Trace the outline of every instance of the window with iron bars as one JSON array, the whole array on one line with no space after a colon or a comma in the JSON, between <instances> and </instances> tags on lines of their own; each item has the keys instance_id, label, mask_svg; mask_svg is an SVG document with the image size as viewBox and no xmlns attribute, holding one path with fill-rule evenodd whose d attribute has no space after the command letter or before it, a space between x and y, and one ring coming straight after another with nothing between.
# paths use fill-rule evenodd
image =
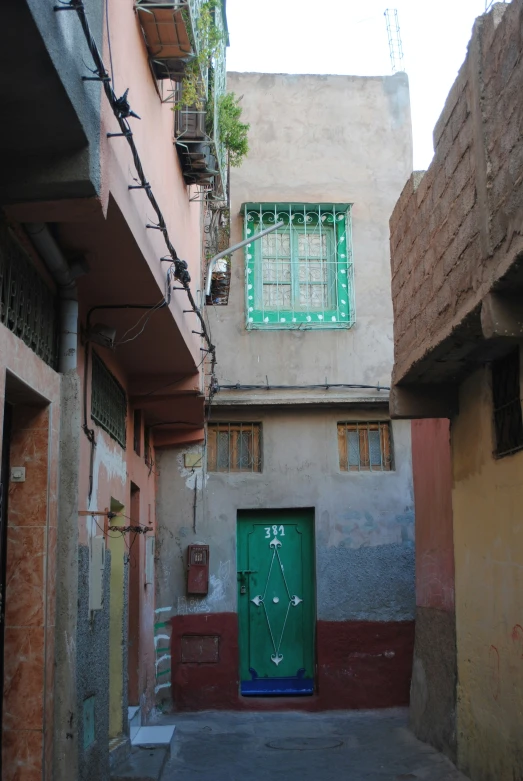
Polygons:
<instances>
[{"instance_id":1,"label":"window with iron bars","mask_svg":"<svg viewBox=\"0 0 523 781\"><path fill-rule=\"evenodd\" d=\"M209 423L207 431L207 469L212 472L261 472L261 425L257 423Z\"/></svg>"},{"instance_id":2,"label":"window with iron bars","mask_svg":"<svg viewBox=\"0 0 523 781\"><path fill-rule=\"evenodd\" d=\"M355 317L351 231L351 204L248 203L243 205L245 239L279 222L283 222L283 226L246 246L246 327L251 329L324 328L347 328L354 324Z\"/></svg>"},{"instance_id":3,"label":"window with iron bars","mask_svg":"<svg viewBox=\"0 0 523 781\"><path fill-rule=\"evenodd\" d=\"M520 367L519 348L515 348L508 356L493 362L491 367L492 377L492 387L495 441L495 456L499 458L523 449L523 424L520 393Z\"/></svg>"},{"instance_id":4,"label":"window with iron bars","mask_svg":"<svg viewBox=\"0 0 523 781\"><path fill-rule=\"evenodd\" d=\"M390 422L343 422L338 424L338 442L340 471L374 471L378 472L389 471L393 469Z\"/></svg>"},{"instance_id":5,"label":"window with iron bars","mask_svg":"<svg viewBox=\"0 0 523 781\"><path fill-rule=\"evenodd\" d=\"M91 418L124 448L126 447L126 433L127 403L125 391L105 365L97 353L92 351L92 377Z\"/></svg>"},{"instance_id":6,"label":"window with iron bars","mask_svg":"<svg viewBox=\"0 0 523 781\"><path fill-rule=\"evenodd\" d=\"M56 298L33 265L28 255L9 228L0 222L0 322L17 336L40 358L52 368L56 368L57 360L57 315Z\"/></svg>"}]
</instances>

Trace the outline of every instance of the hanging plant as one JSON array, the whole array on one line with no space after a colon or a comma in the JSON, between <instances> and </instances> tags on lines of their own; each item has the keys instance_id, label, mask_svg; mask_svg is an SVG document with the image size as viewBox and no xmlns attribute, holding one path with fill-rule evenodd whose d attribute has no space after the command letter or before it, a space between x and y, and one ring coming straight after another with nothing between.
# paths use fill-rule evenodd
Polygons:
<instances>
[{"instance_id":1,"label":"hanging plant","mask_svg":"<svg viewBox=\"0 0 523 781\"><path fill-rule=\"evenodd\" d=\"M239 100L234 93L229 93L220 97L218 101L218 122L221 140L228 153L229 162L232 167L236 167L240 166L249 150L248 141L248 133L250 125L240 121L242 110L239 104Z\"/></svg>"},{"instance_id":2,"label":"hanging plant","mask_svg":"<svg viewBox=\"0 0 523 781\"><path fill-rule=\"evenodd\" d=\"M198 54L192 61L187 64L181 84L181 99L174 107L179 109L183 106L190 106L200 110L204 107L205 96L205 88L201 74L209 68L213 58L217 53L224 40L224 34L215 23L215 11L220 0L207 0L201 6L199 16L196 23L197 32L200 45ZM183 9L182 14L190 37L193 50L197 51L191 29L189 12Z\"/></svg>"}]
</instances>

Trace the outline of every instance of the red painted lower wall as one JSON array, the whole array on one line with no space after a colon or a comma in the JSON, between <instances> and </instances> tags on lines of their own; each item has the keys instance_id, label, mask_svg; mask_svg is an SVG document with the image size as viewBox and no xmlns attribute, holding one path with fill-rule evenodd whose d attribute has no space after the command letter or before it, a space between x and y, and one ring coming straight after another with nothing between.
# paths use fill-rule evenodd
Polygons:
<instances>
[{"instance_id":1,"label":"red painted lower wall","mask_svg":"<svg viewBox=\"0 0 523 781\"><path fill-rule=\"evenodd\" d=\"M408 704L414 640L414 622L317 622L317 693L311 697L265 698L240 697L239 692L239 678L238 619L236 613L178 615L171 619L172 695L174 710L235 709L262 710L292 709L309 710L382 708Z\"/></svg>"},{"instance_id":2,"label":"red painted lower wall","mask_svg":"<svg viewBox=\"0 0 523 781\"><path fill-rule=\"evenodd\" d=\"M318 693L321 709L356 709L394 707L408 704L414 643L414 622L336 622L318 621L317 626Z\"/></svg>"},{"instance_id":3,"label":"red painted lower wall","mask_svg":"<svg viewBox=\"0 0 523 781\"><path fill-rule=\"evenodd\" d=\"M233 709L238 709L239 687L238 618L236 613L178 615L171 619L171 688L174 710ZM195 641L189 638L200 637L199 647L194 646ZM199 657L199 661L183 661L188 658L194 659ZM214 661L216 652L215 645L217 645L217 661Z\"/></svg>"}]
</instances>

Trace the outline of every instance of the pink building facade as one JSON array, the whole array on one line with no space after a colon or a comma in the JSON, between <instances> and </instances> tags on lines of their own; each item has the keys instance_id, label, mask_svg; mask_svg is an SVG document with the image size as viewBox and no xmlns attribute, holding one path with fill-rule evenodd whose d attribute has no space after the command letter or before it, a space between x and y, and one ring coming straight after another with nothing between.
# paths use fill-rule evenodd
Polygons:
<instances>
[{"instance_id":1,"label":"pink building facade","mask_svg":"<svg viewBox=\"0 0 523 781\"><path fill-rule=\"evenodd\" d=\"M203 439L206 370L213 353L204 323L198 314L204 224L210 198L224 198L225 182L217 162L209 174L207 147L199 173L190 168L178 139L176 52L168 51L166 72L143 21L147 13L156 13L154 4L119 2L81 4L68 2L57 12L54 1L25 0L11 8L1 35L3 56L14 79L1 88L11 121L0 132L0 152L4 174L0 188L0 428L2 436L1 569L3 602L0 654L4 673L2 708L2 778L6 781L108 779L110 766L129 751L128 706L140 707L143 719L152 712L158 687L155 635L156 448L198 442ZM192 3L188 18L171 11L167 19L171 32L186 24L187 39L197 54L197 14L202 3ZM14 40L24 40L24 66L17 71ZM206 136L205 142L218 160L217 141ZM32 82L31 97L22 88Z\"/></svg>"}]
</instances>

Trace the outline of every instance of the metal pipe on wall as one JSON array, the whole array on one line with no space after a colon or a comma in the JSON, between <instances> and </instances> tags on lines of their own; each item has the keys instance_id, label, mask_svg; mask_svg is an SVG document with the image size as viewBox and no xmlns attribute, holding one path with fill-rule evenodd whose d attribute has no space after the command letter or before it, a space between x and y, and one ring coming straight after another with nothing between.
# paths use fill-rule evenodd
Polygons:
<instances>
[{"instance_id":1,"label":"metal pipe on wall","mask_svg":"<svg viewBox=\"0 0 523 781\"><path fill-rule=\"evenodd\" d=\"M64 373L77 368L78 312L79 314L77 288L73 271L45 223L26 223L24 227L42 258L45 265L59 288L60 304L60 323L58 361L58 371Z\"/></svg>"}]
</instances>

